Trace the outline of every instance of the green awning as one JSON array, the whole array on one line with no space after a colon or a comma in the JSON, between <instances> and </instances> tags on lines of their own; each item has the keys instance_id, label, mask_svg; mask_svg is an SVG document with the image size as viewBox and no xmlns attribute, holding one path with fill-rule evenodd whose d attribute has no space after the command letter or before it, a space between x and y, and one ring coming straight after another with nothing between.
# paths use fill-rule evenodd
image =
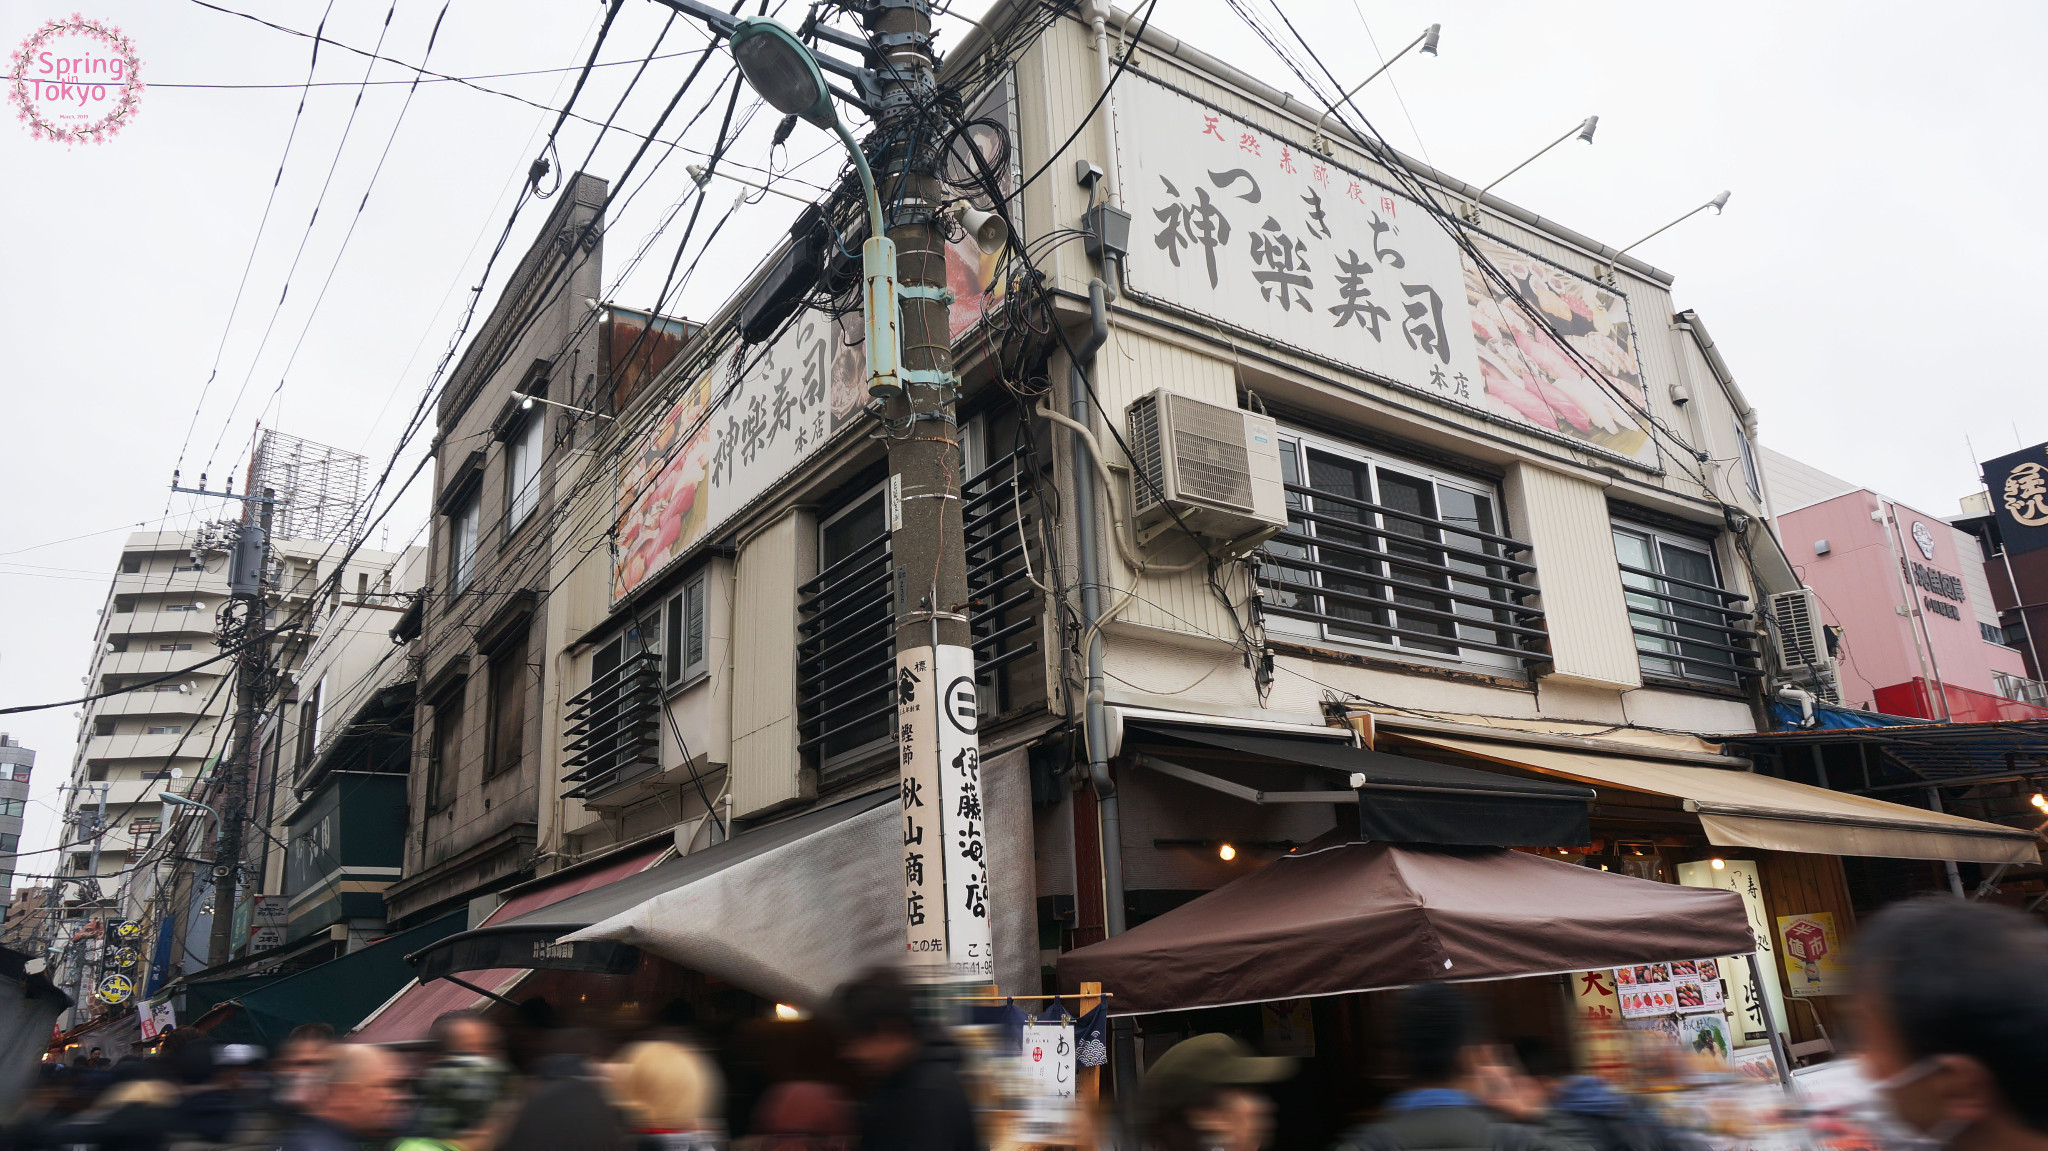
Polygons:
<instances>
[{"instance_id":1,"label":"green awning","mask_svg":"<svg viewBox=\"0 0 2048 1151\"><path fill-rule=\"evenodd\" d=\"M339 1033L346 1033L412 981L415 973L404 957L466 927L466 908L378 941L356 951L252 989L220 1002L208 1013L214 1020L193 1020L219 1042L259 1044L274 1051L294 1027L311 1022L327 1022Z\"/></svg>"}]
</instances>

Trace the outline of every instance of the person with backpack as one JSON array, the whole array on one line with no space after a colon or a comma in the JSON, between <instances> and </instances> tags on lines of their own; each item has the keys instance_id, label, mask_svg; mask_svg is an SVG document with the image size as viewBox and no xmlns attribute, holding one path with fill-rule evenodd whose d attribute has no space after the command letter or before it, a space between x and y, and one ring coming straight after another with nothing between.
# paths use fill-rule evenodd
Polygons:
<instances>
[{"instance_id":1,"label":"person with backpack","mask_svg":"<svg viewBox=\"0 0 2048 1151\"><path fill-rule=\"evenodd\" d=\"M1346 1132L1331 1151L1591 1151L1585 1144L1544 1123L1542 1102L1524 1078L1514 1074L1477 1041L1473 1007L1463 992L1451 985L1431 983L1413 986L1396 993L1396 1043L1405 1063L1410 1086L1385 1100L1382 1118Z\"/></svg>"}]
</instances>

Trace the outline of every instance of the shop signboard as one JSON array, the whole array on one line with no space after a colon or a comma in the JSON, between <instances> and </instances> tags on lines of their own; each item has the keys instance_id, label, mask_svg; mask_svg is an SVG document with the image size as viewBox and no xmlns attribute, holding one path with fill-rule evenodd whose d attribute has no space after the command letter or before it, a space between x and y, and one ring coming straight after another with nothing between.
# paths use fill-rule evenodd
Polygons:
<instances>
[{"instance_id":1,"label":"shop signboard","mask_svg":"<svg viewBox=\"0 0 2048 1151\"><path fill-rule=\"evenodd\" d=\"M1758 866L1754 861L1724 860L1679 863L1679 883L1686 886L1717 888L1736 892L1741 899L1757 944L1757 970L1774 977L1778 962L1770 922L1766 914ZM1765 978L1761 999L1746 956L1721 957L1717 964L1726 980L1734 1046L1738 1048L1771 1041L1764 1014L1765 1001L1780 1030L1786 1026L1785 1006L1777 978Z\"/></svg>"},{"instance_id":2,"label":"shop signboard","mask_svg":"<svg viewBox=\"0 0 2048 1151\"><path fill-rule=\"evenodd\" d=\"M1077 1064L1074 1019L1062 1015L1057 1022L1032 1022L1024 1024L1021 1063L1026 1090L1018 1134L1020 1142L1058 1144L1072 1142L1073 1107L1076 1094Z\"/></svg>"},{"instance_id":3,"label":"shop signboard","mask_svg":"<svg viewBox=\"0 0 2048 1151\"><path fill-rule=\"evenodd\" d=\"M1982 466L1984 480L1997 522L2000 536L2009 554L2016 555L2048 547L2048 442L1985 462Z\"/></svg>"},{"instance_id":4,"label":"shop signboard","mask_svg":"<svg viewBox=\"0 0 2048 1151\"><path fill-rule=\"evenodd\" d=\"M1787 984L1793 997L1803 997L1848 994L1849 990L1841 944L1832 913L1816 912L1781 916L1776 920Z\"/></svg>"},{"instance_id":5,"label":"shop signboard","mask_svg":"<svg viewBox=\"0 0 2048 1151\"><path fill-rule=\"evenodd\" d=\"M1394 384L1411 393L1651 469L1659 454L1640 414L1649 408L1628 303L1620 293L1473 231L1469 252L1422 205L1387 186L1214 106L1135 73L1115 89L1120 188L1135 219L1125 278L1132 293ZM1475 252L1529 305L1525 309L1483 271Z\"/></svg>"},{"instance_id":6,"label":"shop signboard","mask_svg":"<svg viewBox=\"0 0 2048 1151\"><path fill-rule=\"evenodd\" d=\"M971 649L957 645L911 647L898 653L897 709L907 948L911 965L939 971L953 979L990 980L994 978L988 880L985 812L978 755L978 708Z\"/></svg>"},{"instance_id":7,"label":"shop signboard","mask_svg":"<svg viewBox=\"0 0 2048 1151\"><path fill-rule=\"evenodd\" d=\"M652 427L624 446L616 475L611 593L616 604L819 452L839 431L866 419L865 362L860 311L838 318L807 308L766 345L730 347L688 384ZM948 284L955 298L949 312L952 340L959 341L1005 293L999 254L982 253L971 236L948 241ZM968 125L985 159L1010 153L997 169L998 184L1007 194L1019 180L1015 151L989 135L991 124L1000 124L1010 141L1016 138L1013 92L1007 75L976 102ZM973 170L963 142L951 163L960 173ZM993 205L985 196L970 196L983 209Z\"/></svg>"}]
</instances>

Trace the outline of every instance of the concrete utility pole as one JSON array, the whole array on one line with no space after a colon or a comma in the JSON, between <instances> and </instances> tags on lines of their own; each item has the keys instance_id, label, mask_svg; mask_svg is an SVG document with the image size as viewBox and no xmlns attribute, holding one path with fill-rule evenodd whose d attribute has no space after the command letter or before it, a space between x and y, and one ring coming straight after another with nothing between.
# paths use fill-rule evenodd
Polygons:
<instances>
[{"instance_id":1,"label":"concrete utility pole","mask_svg":"<svg viewBox=\"0 0 2048 1151\"><path fill-rule=\"evenodd\" d=\"M960 383L953 367L940 151L946 125L938 121L936 63L932 50L930 5L925 0L868 0L861 19L883 56L874 62L882 93L872 137L893 141L876 162L880 199L892 213L888 236L896 248L903 390L899 398L881 398L879 414L890 427L888 515L896 592L900 761L904 792L907 938L913 964L934 980L988 981L994 978L983 807L978 758L978 722L961 493L963 458L955 406Z\"/></svg>"},{"instance_id":2,"label":"concrete utility pole","mask_svg":"<svg viewBox=\"0 0 2048 1151\"><path fill-rule=\"evenodd\" d=\"M237 651L236 668L237 706L229 753L220 758L215 771L220 784L216 846L209 877L214 889L207 966L217 966L229 960L233 948L232 925L241 864L243 831L249 779L256 764L256 726L275 678L267 632L269 623L264 577L269 561L269 542L276 497L274 489L266 488L258 495L177 487L174 477L173 491L242 501L245 510L236 531L230 566L230 599L223 609L219 630L222 647Z\"/></svg>"},{"instance_id":3,"label":"concrete utility pole","mask_svg":"<svg viewBox=\"0 0 2048 1151\"><path fill-rule=\"evenodd\" d=\"M248 781L255 768L256 725L263 710L272 678L263 577L268 561L270 531L275 501L274 489L265 488L241 523L231 566L231 598L221 625L222 641L239 649L237 664L237 709L231 755L221 761L220 819L213 866L214 912L210 923L209 966L218 966L231 958L235 898L238 893Z\"/></svg>"}]
</instances>

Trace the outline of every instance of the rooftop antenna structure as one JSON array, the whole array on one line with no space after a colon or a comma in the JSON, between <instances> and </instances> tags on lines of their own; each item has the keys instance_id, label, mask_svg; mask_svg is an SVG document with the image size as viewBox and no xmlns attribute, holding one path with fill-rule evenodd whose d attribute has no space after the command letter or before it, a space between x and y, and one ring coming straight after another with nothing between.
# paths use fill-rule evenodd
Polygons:
<instances>
[{"instance_id":1,"label":"rooftop antenna structure","mask_svg":"<svg viewBox=\"0 0 2048 1151\"><path fill-rule=\"evenodd\" d=\"M365 456L264 428L253 459L248 490L274 489L277 495L272 537L356 543L357 516L364 489L367 460Z\"/></svg>"}]
</instances>

